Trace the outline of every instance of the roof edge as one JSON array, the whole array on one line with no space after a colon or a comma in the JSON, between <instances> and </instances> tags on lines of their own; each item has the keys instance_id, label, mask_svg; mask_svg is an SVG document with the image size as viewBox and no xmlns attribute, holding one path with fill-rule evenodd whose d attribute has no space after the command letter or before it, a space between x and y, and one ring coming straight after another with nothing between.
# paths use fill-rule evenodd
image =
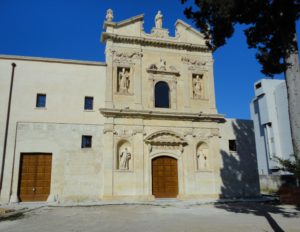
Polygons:
<instances>
[{"instance_id":1,"label":"roof edge","mask_svg":"<svg viewBox=\"0 0 300 232\"><path fill-rule=\"evenodd\" d=\"M24 56L10 55L0 54L0 60L14 60L31 61L42 62L57 63L74 64L85 65L102 66L106 66L106 63L103 62L91 61L78 60L64 59L53 58L41 57Z\"/></svg>"},{"instance_id":2,"label":"roof edge","mask_svg":"<svg viewBox=\"0 0 300 232\"><path fill-rule=\"evenodd\" d=\"M139 21L143 21L144 19L144 14L139 14L141 15L134 16L130 18L123 20L119 22L111 22L105 21L103 27L105 30L107 26L111 26L117 28L119 28L126 25Z\"/></svg>"}]
</instances>

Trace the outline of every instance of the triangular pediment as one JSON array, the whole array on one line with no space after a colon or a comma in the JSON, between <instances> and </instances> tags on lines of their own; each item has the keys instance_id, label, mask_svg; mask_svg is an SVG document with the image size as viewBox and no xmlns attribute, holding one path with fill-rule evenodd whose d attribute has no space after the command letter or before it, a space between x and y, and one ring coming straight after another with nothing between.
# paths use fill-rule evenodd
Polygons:
<instances>
[{"instance_id":1,"label":"triangular pediment","mask_svg":"<svg viewBox=\"0 0 300 232\"><path fill-rule=\"evenodd\" d=\"M183 145L187 144L187 143L183 137L174 132L170 131L158 131L160 132L156 132L150 135L145 139L145 143L149 144L158 145L165 145L169 144L176 145Z\"/></svg>"},{"instance_id":2,"label":"triangular pediment","mask_svg":"<svg viewBox=\"0 0 300 232\"><path fill-rule=\"evenodd\" d=\"M180 42L184 42L200 44L205 45L205 40L204 35L190 25L183 21L179 19L178 19L175 24L176 29L176 33Z\"/></svg>"}]
</instances>

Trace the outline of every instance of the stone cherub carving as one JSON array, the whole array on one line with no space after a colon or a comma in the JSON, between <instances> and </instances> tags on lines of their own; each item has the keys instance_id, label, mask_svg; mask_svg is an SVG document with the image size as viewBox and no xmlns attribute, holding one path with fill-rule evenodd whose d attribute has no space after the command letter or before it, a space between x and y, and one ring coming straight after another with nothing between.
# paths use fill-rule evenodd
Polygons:
<instances>
[{"instance_id":1,"label":"stone cherub carving","mask_svg":"<svg viewBox=\"0 0 300 232\"><path fill-rule=\"evenodd\" d=\"M166 60L162 58L160 58L160 64L159 69L162 70L166 70Z\"/></svg>"},{"instance_id":2,"label":"stone cherub carving","mask_svg":"<svg viewBox=\"0 0 300 232\"><path fill-rule=\"evenodd\" d=\"M155 17L155 27L158 28L162 28L163 14L162 16L161 11L158 11L158 12Z\"/></svg>"},{"instance_id":3,"label":"stone cherub carving","mask_svg":"<svg viewBox=\"0 0 300 232\"><path fill-rule=\"evenodd\" d=\"M119 169L122 170L128 170L129 168L129 161L131 158L131 153L129 152L127 147L125 147L124 151L120 153L119 162Z\"/></svg>"},{"instance_id":4,"label":"stone cherub carving","mask_svg":"<svg viewBox=\"0 0 300 232\"><path fill-rule=\"evenodd\" d=\"M128 92L130 85L130 76L129 71L124 68L122 68L122 70L119 74L119 92L125 93L129 93Z\"/></svg>"},{"instance_id":5,"label":"stone cherub carving","mask_svg":"<svg viewBox=\"0 0 300 232\"><path fill-rule=\"evenodd\" d=\"M203 82L199 75L196 75L195 79L194 77L193 89L194 97L200 98L203 97Z\"/></svg>"},{"instance_id":6,"label":"stone cherub carving","mask_svg":"<svg viewBox=\"0 0 300 232\"><path fill-rule=\"evenodd\" d=\"M199 150L197 154L197 165L198 169L204 169L208 168L207 161L207 157L204 151L205 150Z\"/></svg>"},{"instance_id":7,"label":"stone cherub carving","mask_svg":"<svg viewBox=\"0 0 300 232\"><path fill-rule=\"evenodd\" d=\"M112 22L113 18L113 13L112 9L108 9L106 13L106 21L111 22Z\"/></svg>"}]
</instances>

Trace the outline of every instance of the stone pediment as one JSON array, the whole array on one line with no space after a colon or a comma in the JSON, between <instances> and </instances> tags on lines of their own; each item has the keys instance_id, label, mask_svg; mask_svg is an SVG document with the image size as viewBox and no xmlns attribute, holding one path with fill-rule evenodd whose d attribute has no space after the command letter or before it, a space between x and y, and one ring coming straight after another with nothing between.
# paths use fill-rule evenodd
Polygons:
<instances>
[{"instance_id":1,"label":"stone pediment","mask_svg":"<svg viewBox=\"0 0 300 232\"><path fill-rule=\"evenodd\" d=\"M187 143L184 138L174 132L168 131L158 131L160 132L156 132L150 135L145 139L145 143L147 144L156 145L178 145L176 146L180 145L182 146L187 144Z\"/></svg>"},{"instance_id":2,"label":"stone pediment","mask_svg":"<svg viewBox=\"0 0 300 232\"><path fill-rule=\"evenodd\" d=\"M157 21L155 27L152 28L151 33L145 32L143 27L144 19L144 15L140 15L118 22L113 22L113 14L111 10L107 12L106 20L104 23L104 28L106 31L102 33L101 37L101 41L104 42L108 40L112 40L114 42L119 43L136 44L144 46L149 46L160 47L184 50L193 51L211 52L209 48L206 45L205 39L203 35L199 32L186 23L181 20L177 20L175 24L175 36L170 36L168 29L162 27L162 19Z\"/></svg>"}]
</instances>

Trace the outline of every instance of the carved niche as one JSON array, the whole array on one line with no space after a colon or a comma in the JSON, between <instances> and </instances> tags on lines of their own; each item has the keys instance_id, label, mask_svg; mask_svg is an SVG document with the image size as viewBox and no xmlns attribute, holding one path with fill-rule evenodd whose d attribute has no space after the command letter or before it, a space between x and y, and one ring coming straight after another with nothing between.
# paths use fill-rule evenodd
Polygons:
<instances>
[{"instance_id":1,"label":"carved niche","mask_svg":"<svg viewBox=\"0 0 300 232\"><path fill-rule=\"evenodd\" d=\"M128 94L131 92L132 88L131 84L132 82L132 75L131 68L129 67L118 67L117 70L117 92L121 94Z\"/></svg>"},{"instance_id":2,"label":"carved niche","mask_svg":"<svg viewBox=\"0 0 300 232\"><path fill-rule=\"evenodd\" d=\"M193 74L192 77L192 82L193 98L198 99L204 99L205 97L205 84L203 76L203 74Z\"/></svg>"},{"instance_id":3,"label":"carved niche","mask_svg":"<svg viewBox=\"0 0 300 232\"><path fill-rule=\"evenodd\" d=\"M197 170L208 170L210 168L209 161L209 152L208 145L204 142L199 142L196 148L196 157Z\"/></svg>"},{"instance_id":4,"label":"carved niche","mask_svg":"<svg viewBox=\"0 0 300 232\"><path fill-rule=\"evenodd\" d=\"M119 141L117 146L116 161L116 166L117 170L119 170L128 171L133 169L133 157L131 144L126 140L123 140Z\"/></svg>"}]
</instances>

